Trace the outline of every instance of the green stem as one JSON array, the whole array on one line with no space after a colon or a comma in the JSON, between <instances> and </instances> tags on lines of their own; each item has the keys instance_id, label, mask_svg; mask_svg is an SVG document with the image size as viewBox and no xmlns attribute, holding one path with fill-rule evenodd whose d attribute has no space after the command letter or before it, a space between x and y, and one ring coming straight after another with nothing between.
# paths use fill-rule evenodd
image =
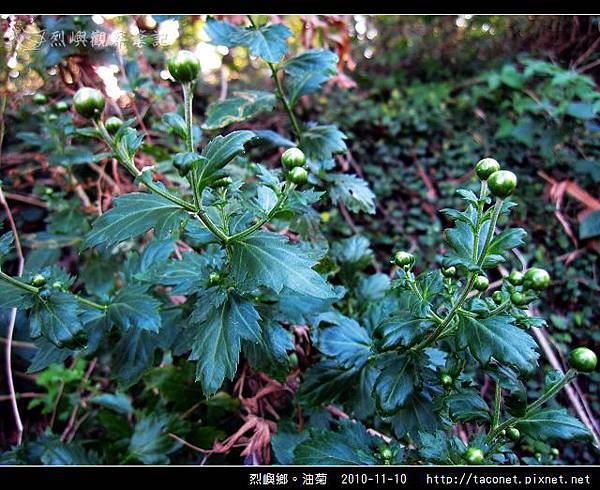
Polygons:
<instances>
[{"instance_id":1,"label":"green stem","mask_svg":"<svg viewBox=\"0 0 600 490\"><path fill-rule=\"evenodd\" d=\"M123 154L115 145L114 140L105 127L102 121L96 121L95 125L102 138L110 148L112 150L120 164L124 167L136 178L140 177L142 174L135 166L132 160L128 156ZM170 201L191 212L196 212L197 210L194 205L174 195L158 186L150 180L142 180L142 183L152 191Z\"/></svg>"},{"instance_id":2,"label":"green stem","mask_svg":"<svg viewBox=\"0 0 600 490\"><path fill-rule=\"evenodd\" d=\"M185 138L186 150L191 153L194 153L193 125L193 95L191 83L183 83L182 85L184 100L184 112L186 127L186 133ZM201 209L201 196L198 195L196 172L193 168L188 174L196 209Z\"/></svg>"},{"instance_id":3,"label":"green stem","mask_svg":"<svg viewBox=\"0 0 600 490\"><path fill-rule=\"evenodd\" d=\"M34 294L38 294L41 288L34 287L11 276L6 274L2 271L0 271L0 278L11 285L24 290L30 293Z\"/></svg>"},{"instance_id":4,"label":"green stem","mask_svg":"<svg viewBox=\"0 0 600 490\"><path fill-rule=\"evenodd\" d=\"M109 307L106 305L102 305L94 302L77 295L75 295L75 297L79 303L95 309L101 310L103 311L107 309Z\"/></svg>"},{"instance_id":5,"label":"green stem","mask_svg":"<svg viewBox=\"0 0 600 490\"><path fill-rule=\"evenodd\" d=\"M284 188L272 210L264 217L260 219L254 224L242 231L228 237L228 240L231 242L242 239L252 234L259 229L265 224L270 221L275 214L287 199L289 191L295 187L295 184L291 184L288 188L287 182Z\"/></svg>"},{"instance_id":6,"label":"green stem","mask_svg":"<svg viewBox=\"0 0 600 490\"><path fill-rule=\"evenodd\" d=\"M206 228L217 237L222 244L226 245L231 239L231 237L224 233L208 216L204 210L200 209L201 210L197 210L194 216L203 223Z\"/></svg>"},{"instance_id":7,"label":"green stem","mask_svg":"<svg viewBox=\"0 0 600 490\"><path fill-rule=\"evenodd\" d=\"M494 235L497 223L502 206L503 200L498 198L495 203L494 206L491 221L489 226L484 244L481 255L477 263L480 267L482 265L485 259L489 245Z\"/></svg>"},{"instance_id":8,"label":"green stem","mask_svg":"<svg viewBox=\"0 0 600 490\"><path fill-rule=\"evenodd\" d=\"M279 78L277 74L277 70L276 65L270 62L266 62L270 69L272 78L273 78L276 88L276 92L278 97L282 103L290 119L295 135L299 141L301 141L302 131L297 120L290 103L286 96ZM250 15L246 16L254 29L258 27Z\"/></svg>"},{"instance_id":9,"label":"green stem","mask_svg":"<svg viewBox=\"0 0 600 490\"><path fill-rule=\"evenodd\" d=\"M429 304L423 297L421 292L418 288L414 280L412 273L411 272L411 277L408 278L407 281L411 290L412 290L415 295L417 295L422 302ZM432 308L430 308L430 314L432 319L438 324L443 322L442 318L434 312Z\"/></svg>"},{"instance_id":10,"label":"green stem","mask_svg":"<svg viewBox=\"0 0 600 490\"><path fill-rule=\"evenodd\" d=\"M466 300L473 286L477 273L473 272L468 275L467 281L458 299L444 319L432 333L431 335L415 346L410 350L421 350L433 344L444 334L446 329L451 323L455 316ZM495 204L491 223L484 244L481 255L477 261L477 265L481 266L485 258L488 247L494 232L494 231L502 204L502 200L498 199ZM478 242L479 230L481 229L483 216L483 202L480 202L477 211L477 222L476 231L474 239L474 252L473 257L477 257L478 251ZM485 198L487 191L487 183L483 182L481 187L480 196L481 201Z\"/></svg>"},{"instance_id":11,"label":"green stem","mask_svg":"<svg viewBox=\"0 0 600 490\"><path fill-rule=\"evenodd\" d=\"M480 193L480 197L478 205L478 221L474 236L474 245L472 257L473 261L476 262L478 261L479 235L482 224L481 215L482 217L485 200L487 193L487 181L483 181L481 184Z\"/></svg>"},{"instance_id":12,"label":"green stem","mask_svg":"<svg viewBox=\"0 0 600 490\"><path fill-rule=\"evenodd\" d=\"M502 312L508 308L511 304L511 302L510 301L506 301L500 305L489 313L490 316L493 316L498 314Z\"/></svg>"},{"instance_id":13,"label":"green stem","mask_svg":"<svg viewBox=\"0 0 600 490\"><path fill-rule=\"evenodd\" d=\"M492 429L499 425L500 414L501 402L501 388L499 382L496 382L495 391L494 407L494 411L492 421Z\"/></svg>"},{"instance_id":14,"label":"green stem","mask_svg":"<svg viewBox=\"0 0 600 490\"><path fill-rule=\"evenodd\" d=\"M529 416L542 405L553 398L568 384L577 376L577 370L570 368L560 381L554 385L537 400L527 407L525 414L521 417L513 417L498 425L489 432L487 439L488 443L494 440L501 432L507 428L518 424L521 420L525 420Z\"/></svg>"},{"instance_id":15,"label":"green stem","mask_svg":"<svg viewBox=\"0 0 600 490\"><path fill-rule=\"evenodd\" d=\"M186 126L186 148L188 152L194 152L193 127L193 121L192 108L193 96L192 87L190 83L183 83L182 85L184 100L184 111Z\"/></svg>"}]
</instances>

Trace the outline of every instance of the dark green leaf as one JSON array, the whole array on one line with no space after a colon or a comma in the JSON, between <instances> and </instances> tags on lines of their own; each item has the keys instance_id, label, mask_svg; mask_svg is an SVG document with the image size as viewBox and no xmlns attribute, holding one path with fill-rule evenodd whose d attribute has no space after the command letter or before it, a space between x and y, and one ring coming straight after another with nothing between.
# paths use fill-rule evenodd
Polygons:
<instances>
[{"instance_id":1,"label":"dark green leaf","mask_svg":"<svg viewBox=\"0 0 600 490\"><path fill-rule=\"evenodd\" d=\"M211 290L207 290L205 294L198 299L195 310L190 318L190 327L197 332L194 338L190 360L197 360L197 380L201 383L204 393L209 396L215 393L221 386L225 378L232 379L236 372L238 363L242 339L259 342L261 337L261 329L258 323L259 317L252 303L235 294L227 295L218 294Z\"/></svg>"},{"instance_id":2,"label":"dark green leaf","mask_svg":"<svg viewBox=\"0 0 600 490\"><path fill-rule=\"evenodd\" d=\"M402 408L414 391L417 378L416 368L412 358L407 355L399 356L394 354L387 357L381 364L382 370L375 383L375 390L374 394L378 408L385 414L390 415L395 413Z\"/></svg>"},{"instance_id":3,"label":"dark green leaf","mask_svg":"<svg viewBox=\"0 0 600 490\"><path fill-rule=\"evenodd\" d=\"M350 422L341 426L340 432L326 431L311 434L310 438L297 445L294 451L294 463L301 465L368 465L377 464L377 460L373 454L376 443L363 426L359 423L354 424Z\"/></svg>"},{"instance_id":4,"label":"dark green leaf","mask_svg":"<svg viewBox=\"0 0 600 490\"><path fill-rule=\"evenodd\" d=\"M87 340L84 328L79 317L80 307L78 302L73 295L61 292L56 292L49 299L45 300L37 299L30 313L30 330L32 337L36 338L42 336L60 348L66 347L71 348L80 347L84 347Z\"/></svg>"},{"instance_id":5,"label":"dark green leaf","mask_svg":"<svg viewBox=\"0 0 600 490\"><path fill-rule=\"evenodd\" d=\"M343 152L347 150L345 141L346 135L339 130L335 125L311 125L302 134L301 143L301 147L308 159L317 161L331 158L334 154Z\"/></svg>"},{"instance_id":6,"label":"dark green leaf","mask_svg":"<svg viewBox=\"0 0 600 490\"><path fill-rule=\"evenodd\" d=\"M545 441L548 439L591 439L592 436L588 428L576 418L569 415L564 408L555 408L549 407L538 410L533 413L528 415L517 424L517 428L525 434L535 439Z\"/></svg>"},{"instance_id":7,"label":"dark green leaf","mask_svg":"<svg viewBox=\"0 0 600 490\"><path fill-rule=\"evenodd\" d=\"M138 421L136 425L128 447L128 458L147 464L169 464L169 459L167 455L173 452L182 445L168 435L168 426L172 423L169 416L165 415L149 415Z\"/></svg>"},{"instance_id":8,"label":"dark green leaf","mask_svg":"<svg viewBox=\"0 0 600 490\"><path fill-rule=\"evenodd\" d=\"M354 320L340 315L338 323L334 326L323 329L320 333L319 338L319 349L326 355L333 358L338 365L348 368L351 367L362 368L371 354L371 348L372 342L366 330L362 327Z\"/></svg>"},{"instance_id":9,"label":"dark green leaf","mask_svg":"<svg viewBox=\"0 0 600 490\"><path fill-rule=\"evenodd\" d=\"M103 214L96 222L92 230L86 236L83 247L84 249L100 245L108 247L120 242L140 235L153 228L158 239L165 238L181 227L181 223L187 219L187 212L179 206L159 196L153 194L136 192L117 197L115 201L115 207Z\"/></svg>"},{"instance_id":10,"label":"dark green leaf","mask_svg":"<svg viewBox=\"0 0 600 490\"><path fill-rule=\"evenodd\" d=\"M503 315L499 315L481 319L460 314L459 319L460 323L458 334L462 343L468 345L473 356L481 363L486 364L493 358L500 362L528 372L534 369L537 364L538 352L536 351L537 345L534 339L528 333L514 325L514 318Z\"/></svg>"},{"instance_id":11,"label":"dark green leaf","mask_svg":"<svg viewBox=\"0 0 600 490\"><path fill-rule=\"evenodd\" d=\"M366 181L352 174L343 174L333 174L327 177L331 185L328 190L331 199L334 204L342 203L354 213L363 212L371 214L375 214L375 196Z\"/></svg>"},{"instance_id":12,"label":"dark green leaf","mask_svg":"<svg viewBox=\"0 0 600 490\"><path fill-rule=\"evenodd\" d=\"M284 286L298 293L319 298L330 298L335 296L335 292L313 268L317 262L307 254L299 247L289 244L286 237L271 232L259 232L243 240L234 242L231 246L232 253L231 264L233 277L240 283L251 289L258 286L267 286L277 293L281 292Z\"/></svg>"},{"instance_id":13,"label":"dark green leaf","mask_svg":"<svg viewBox=\"0 0 600 490\"><path fill-rule=\"evenodd\" d=\"M127 330L132 327L138 329L146 330L154 332L158 332L161 325L161 319L158 309L161 303L146 293L147 287L142 285L131 285L118 291L116 295L112 298L108 306L107 312L108 318L122 329Z\"/></svg>"}]
</instances>

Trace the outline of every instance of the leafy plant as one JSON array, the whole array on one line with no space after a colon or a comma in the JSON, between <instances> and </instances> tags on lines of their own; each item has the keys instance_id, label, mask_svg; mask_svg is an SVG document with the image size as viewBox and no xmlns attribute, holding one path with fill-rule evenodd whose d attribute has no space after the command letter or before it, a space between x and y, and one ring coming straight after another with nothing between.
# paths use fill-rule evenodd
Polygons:
<instances>
[{"instance_id":1,"label":"leafy plant","mask_svg":"<svg viewBox=\"0 0 600 490\"><path fill-rule=\"evenodd\" d=\"M561 408L545 405L580 372L590 372L597 364L595 353L585 348L573 351L570 370L566 374L554 373L547 377L543 393L531 402L524 386L538 367L537 343L527 330L545 325L544 320L524 313L528 304L539 299L539 294L549 286L550 278L545 270L533 267L523 274L515 270L503 279L501 289L489 295L487 273L505 261L510 250L522 245L526 232L519 228L506 228L496 235L499 219L505 219L516 204L508 199L516 187L516 175L501 169L497 162L487 158L476 166L482 180L479 195L467 190L458 190L467 207L462 211L448 208L442 211L455 223L445 234L449 249L442 261L442 271L432 270L416 275L412 272L416 258L412 253L397 251L392 261L398 268L395 279L379 300L371 303L360 317L349 318L342 315L322 317L316 342L324 358L308 371L301 395L305 403L315 408L324 403L342 403L350 413L360 418L371 417L378 429L389 428L400 439L411 443L403 461L448 464L500 463L514 461L513 443L523 435L533 440L591 438L591 434L584 424ZM292 448L296 463L304 462L305 446L317 445L328 462L347 449L341 436L345 428L339 436L319 432ZM495 392L490 406L477 387L484 374L495 382ZM456 424L476 423L478 427L467 441L451 435ZM342 391L335 387L343 385L348 387Z\"/></svg>"}]
</instances>

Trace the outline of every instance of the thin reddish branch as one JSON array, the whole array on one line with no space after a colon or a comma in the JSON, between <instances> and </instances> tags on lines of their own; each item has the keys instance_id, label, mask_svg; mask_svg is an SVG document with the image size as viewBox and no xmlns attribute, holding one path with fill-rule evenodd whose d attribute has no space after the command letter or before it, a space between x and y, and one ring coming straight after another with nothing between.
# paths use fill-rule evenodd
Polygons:
<instances>
[{"instance_id":1,"label":"thin reddish branch","mask_svg":"<svg viewBox=\"0 0 600 490\"><path fill-rule=\"evenodd\" d=\"M22 441L23 426L17 402L17 398L15 390L12 369L12 344L15 324L16 320L17 308L12 308L10 312L9 321L6 338L5 353L6 371L9 395L11 398L11 406L17 431L17 445L20 445ZM4 209L14 237L14 242L18 260L17 271L17 277L22 276L24 265L24 257L16 225L10 208L5 198L1 185L0 188L0 203Z\"/></svg>"}]
</instances>

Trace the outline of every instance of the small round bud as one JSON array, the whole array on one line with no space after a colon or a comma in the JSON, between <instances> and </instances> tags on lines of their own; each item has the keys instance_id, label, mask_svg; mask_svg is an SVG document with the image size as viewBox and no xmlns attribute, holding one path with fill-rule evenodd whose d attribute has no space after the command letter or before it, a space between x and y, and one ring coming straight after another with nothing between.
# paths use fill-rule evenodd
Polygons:
<instances>
[{"instance_id":1,"label":"small round bud","mask_svg":"<svg viewBox=\"0 0 600 490\"><path fill-rule=\"evenodd\" d=\"M510 427L506 430L506 434L509 439L514 442L515 441L519 440L521 436L520 431L515 427Z\"/></svg>"},{"instance_id":2,"label":"small round bud","mask_svg":"<svg viewBox=\"0 0 600 490\"><path fill-rule=\"evenodd\" d=\"M211 286L219 284L221 280L221 278L220 274L216 272L213 272L209 274L209 283Z\"/></svg>"},{"instance_id":3,"label":"small round bud","mask_svg":"<svg viewBox=\"0 0 600 490\"><path fill-rule=\"evenodd\" d=\"M102 93L96 89L88 87L83 87L76 92L73 98L73 104L76 111L84 118L95 118L99 117L105 105L105 99Z\"/></svg>"},{"instance_id":4,"label":"small round bud","mask_svg":"<svg viewBox=\"0 0 600 490\"><path fill-rule=\"evenodd\" d=\"M516 270L513 270L507 277L509 282L513 285L515 286L522 285L524 280L524 275L520 272Z\"/></svg>"},{"instance_id":5,"label":"small round bud","mask_svg":"<svg viewBox=\"0 0 600 490\"><path fill-rule=\"evenodd\" d=\"M63 112L61 113L67 112L69 108L69 104L67 102L63 101L59 101L55 103L54 108L57 112Z\"/></svg>"},{"instance_id":6,"label":"small round bud","mask_svg":"<svg viewBox=\"0 0 600 490\"><path fill-rule=\"evenodd\" d=\"M582 372L587 373L591 372L595 370L597 365L597 357L595 353L591 350L585 347L579 347L571 351L569 358L569 362L570 366L578 371Z\"/></svg>"},{"instance_id":7,"label":"small round bud","mask_svg":"<svg viewBox=\"0 0 600 490\"><path fill-rule=\"evenodd\" d=\"M185 50L181 50L169 59L167 65L168 71L175 80L181 83L188 83L194 81L198 77L200 70L200 62L196 55L189 51Z\"/></svg>"},{"instance_id":8,"label":"small round bud","mask_svg":"<svg viewBox=\"0 0 600 490\"><path fill-rule=\"evenodd\" d=\"M227 187L232 184L232 180L228 175L217 180L211 184L212 189L213 188L222 188Z\"/></svg>"},{"instance_id":9,"label":"small round bud","mask_svg":"<svg viewBox=\"0 0 600 490\"><path fill-rule=\"evenodd\" d=\"M524 285L525 287L539 291L546 289L550 283L550 276L546 270L539 268L531 268L525 273L524 278Z\"/></svg>"},{"instance_id":10,"label":"small round bud","mask_svg":"<svg viewBox=\"0 0 600 490\"><path fill-rule=\"evenodd\" d=\"M474 283L474 288L481 292L486 291L489 286L489 281L487 277L483 275L480 275L475 278Z\"/></svg>"},{"instance_id":11,"label":"small round bud","mask_svg":"<svg viewBox=\"0 0 600 490\"><path fill-rule=\"evenodd\" d=\"M41 274L35 274L32 279L31 281L31 285L35 287L43 287L46 283L47 281L45 277Z\"/></svg>"},{"instance_id":12,"label":"small round bud","mask_svg":"<svg viewBox=\"0 0 600 490\"><path fill-rule=\"evenodd\" d=\"M46 104L48 100L46 96L45 95L40 93L36 93L32 98L32 101L37 105L42 105Z\"/></svg>"},{"instance_id":13,"label":"small round bud","mask_svg":"<svg viewBox=\"0 0 600 490\"><path fill-rule=\"evenodd\" d=\"M511 294L510 298L512 303L516 306L520 307L525 306L530 303L530 299L527 296L520 292L516 291Z\"/></svg>"},{"instance_id":14,"label":"small round bud","mask_svg":"<svg viewBox=\"0 0 600 490\"><path fill-rule=\"evenodd\" d=\"M115 116L110 116L112 117L107 118L104 124L107 130L110 134L114 134L115 133L123 126L123 122L119 117Z\"/></svg>"},{"instance_id":15,"label":"small round bud","mask_svg":"<svg viewBox=\"0 0 600 490\"><path fill-rule=\"evenodd\" d=\"M304 153L298 148L294 147L290 148L283 152L281 159L283 166L289 169L297 167L301 167L305 165L306 161L306 157Z\"/></svg>"},{"instance_id":16,"label":"small round bud","mask_svg":"<svg viewBox=\"0 0 600 490\"><path fill-rule=\"evenodd\" d=\"M477 175L480 180L484 181L488 179L491 174L495 172L500 170L500 165L495 159L491 158L484 158L477 163L475 168Z\"/></svg>"},{"instance_id":17,"label":"small round bud","mask_svg":"<svg viewBox=\"0 0 600 490\"><path fill-rule=\"evenodd\" d=\"M450 375L446 373L442 373L440 376L440 381L441 385L447 388L451 387L454 383L453 379Z\"/></svg>"},{"instance_id":18,"label":"small round bud","mask_svg":"<svg viewBox=\"0 0 600 490\"><path fill-rule=\"evenodd\" d=\"M308 174L306 170L302 167L295 167L291 169L288 175L290 181L298 185L305 184L308 180Z\"/></svg>"},{"instance_id":19,"label":"small round bud","mask_svg":"<svg viewBox=\"0 0 600 490\"><path fill-rule=\"evenodd\" d=\"M491 193L498 198L503 199L511 195L516 187L517 183L517 176L512 172L504 170L500 170L491 174L488 179L488 183Z\"/></svg>"},{"instance_id":20,"label":"small round bud","mask_svg":"<svg viewBox=\"0 0 600 490\"><path fill-rule=\"evenodd\" d=\"M482 450L476 447L468 447L464 454L464 457L468 464L475 465L482 464L485 458L484 454Z\"/></svg>"},{"instance_id":21,"label":"small round bud","mask_svg":"<svg viewBox=\"0 0 600 490\"><path fill-rule=\"evenodd\" d=\"M451 267L444 268L443 267L441 271L443 276L447 278L451 278L455 276L456 274L456 267L454 266L449 266Z\"/></svg>"},{"instance_id":22,"label":"small round bud","mask_svg":"<svg viewBox=\"0 0 600 490\"><path fill-rule=\"evenodd\" d=\"M401 267L405 267L410 266L415 263L415 258L413 254L403 251L397 251L394 256L394 260L395 264Z\"/></svg>"}]
</instances>

